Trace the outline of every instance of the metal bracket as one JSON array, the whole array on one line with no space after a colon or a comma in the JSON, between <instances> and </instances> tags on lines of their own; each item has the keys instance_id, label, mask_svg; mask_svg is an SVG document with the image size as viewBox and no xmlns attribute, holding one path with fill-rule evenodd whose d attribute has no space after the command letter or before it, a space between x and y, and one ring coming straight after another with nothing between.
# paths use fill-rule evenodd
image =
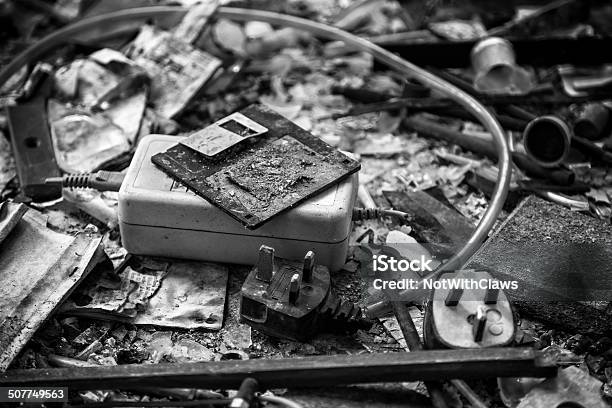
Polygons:
<instances>
[{"instance_id":1,"label":"metal bracket","mask_svg":"<svg viewBox=\"0 0 612 408\"><path fill-rule=\"evenodd\" d=\"M180 143L208 157L212 157L239 143L248 138L259 136L268 132L267 128L252 120L240 113L236 112L195 133L182 141Z\"/></svg>"}]
</instances>

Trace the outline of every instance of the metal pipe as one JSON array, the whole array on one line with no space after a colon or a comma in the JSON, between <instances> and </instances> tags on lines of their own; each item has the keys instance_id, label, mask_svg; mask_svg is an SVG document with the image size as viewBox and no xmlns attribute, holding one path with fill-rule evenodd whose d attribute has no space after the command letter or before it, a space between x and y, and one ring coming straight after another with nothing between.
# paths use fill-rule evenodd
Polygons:
<instances>
[{"instance_id":1,"label":"metal pipe","mask_svg":"<svg viewBox=\"0 0 612 408\"><path fill-rule=\"evenodd\" d=\"M419 335L413 320L410 315L406 305L400 302L392 302L393 310L409 350L412 352L417 351L422 351L423 347L421 343ZM441 382L433 382L427 381L425 384L431 399L432 405L436 408L443 408L448 407L444 397L444 390Z\"/></svg>"},{"instance_id":2,"label":"metal pipe","mask_svg":"<svg viewBox=\"0 0 612 408\"><path fill-rule=\"evenodd\" d=\"M575 135L572 139L572 147L580 151L586 155L592 158L600 161L609 165L612 165L612 153L608 152L597 145L593 142L584 138Z\"/></svg>"},{"instance_id":3,"label":"metal pipe","mask_svg":"<svg viewBox=\"0 0 612 408\"><path fill-rule=\"evenodd\" d=\"M610 116L609 108L600 103L589 103L579 107L573 126L573 130L575 135L591 140L599 140L605 137L604 132L609 122Z\"/></svg>"},{"instance_id":4,"label":"metal pipe","mask_svg":"<svg viewBox=\"0 0 612 408\"><path fill-rule=\"evenodd\" d=\"M343 384L416 381L441 381L453 379L487 379L493 377L551 377L556 375L556 364L544 354L530 348L492 348L471 350L433 350L404 353L374 353L370 354L323 356L283 359L261 359L218 361L198 363L158 364L141 364L76 368L55 368L10 370L0 374L0 386L68 386L71 390L127 388L148 386L175 387L195 387L211 389L237 389L247 376L257 380L262 388L327 387Z\"/></svg>"},{"instance_id":5,"label":"metal pipe","mask_svg":"<svg viewBox=\"0 0 612 408\"><path fill-rule=\"evenodd\" d=\"M404 123L410 128L426 137L430 137L456 144L470 151L481 154L493 160L497 158L489 140L482 138L466 135L458 131L421 117L414 116L409 118L405 119ZM572 171L560 168L546 168L539 165L523 154L518 152L512 152L512 158L515 164L523 171L527 174L535 178L546 179L560 185L569 185L573 183L575 179L575 175Z\"/></svg>"},{"instance_id":6,"label":"metal pipe","mask_svg":"<svg viewBox=\"0 0 612 408\"><path fill-rule=\"evenodd\" d=\"M473 390L471 387L462 380L451 380L451 382L455 387L468 401L473 408L487 408L487 406Z\"/></svg>"},{"instance_id":7,"label":"metal pipe","mask_svg":"<svg viewBox=\"0 0 612 408\"><path fill-rule=\"evenodd\" d=\"M410 351L420 351L424 349L419 335L413 320L405 304L398 302L393 302L393 307L395 315L407 345ZM464 397L476 408L486 408L486 406L468 384L466 384L463 380L455 379L450 381ZM434 407L443 407L447 405L444 399L444 390L441 383L437 382L426 382L425 384L431 397Z\"/></svg>"},{"instance_id":8,"label":"metal pipe","mask_svg":"<svg viewBox=\"0 0 612 408\"><path fill-rule=\"evenodd\" d=\"M523 133L523 145L528 156L541 166L546 167L555 167L561 164L566 158L569 153L572 139L572 132L568 125L561 119L552 115L544 115L536 118L529 122Z\"/></svg>"},{"instance_id":9,"label":"metal pipe","mask_svg":"<svg viewBox=\"0 0 612 408\"><path fill-rule=\"evenodd\" d=\"M539 191L535 193L546 199L550 201L564 206L570 209L580 211L588 211L590 207L588 200L584 199L579 199L568 196L560 193L549 191Z\"/></svg>"}]
</instances>

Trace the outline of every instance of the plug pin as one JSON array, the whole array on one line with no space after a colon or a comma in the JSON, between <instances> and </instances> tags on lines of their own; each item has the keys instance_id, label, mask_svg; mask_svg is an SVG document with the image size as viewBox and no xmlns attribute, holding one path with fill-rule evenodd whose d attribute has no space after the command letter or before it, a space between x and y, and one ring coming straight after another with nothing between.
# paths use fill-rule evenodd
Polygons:
<instances>
[{"instance_id":1,"label":"plug pin","mask_svg":"<svg viewBox=\"0 0 612 408\"><path fill-rule=\"evenodd\" d=\"M272 278L275 268L275 261L274 248L262 245L259 250L259 256L257 266L257 273L256 278L265 282L270 282Z\"/></svg>"}]
</instances>

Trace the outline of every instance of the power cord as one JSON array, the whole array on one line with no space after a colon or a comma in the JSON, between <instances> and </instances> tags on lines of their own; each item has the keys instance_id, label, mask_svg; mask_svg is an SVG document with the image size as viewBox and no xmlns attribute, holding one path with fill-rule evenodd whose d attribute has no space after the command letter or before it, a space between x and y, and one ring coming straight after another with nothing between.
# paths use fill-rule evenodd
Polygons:
<instances>
[{"instance_id":1,"label":"power cord","mask_svg":"<svg viewBox=\"0 0 612 408\"><path fill-rule=\"evenodd\" d=\"M122 183L125 177L125 174L120 172L106 171L102 170L94 173L78 173L66 174L61 177L54 177L45 179L45 184L58 185L64 188L91 188L100 191L119 191Z\"/></svg>"}]
</instances>

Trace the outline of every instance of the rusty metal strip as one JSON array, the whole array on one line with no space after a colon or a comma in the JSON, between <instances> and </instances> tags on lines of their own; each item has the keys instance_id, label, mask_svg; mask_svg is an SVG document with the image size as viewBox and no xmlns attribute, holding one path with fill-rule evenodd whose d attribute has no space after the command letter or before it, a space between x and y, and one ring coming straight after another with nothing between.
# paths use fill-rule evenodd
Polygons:
<instances>
[{"instance_id":1,"label":"rusty metal strip","mask_svg":"<svg viewBox=\"0 0 612 408\"><path fill-rule=\"evenodd\" d=\"M127 388L137 386L190 387L209 388L238 388L242 380L247 376L257 379L264 388L291 387L327 387L343 384L414 381L419 380L480 379L499 377L553 377L557 371L555 364L541 353L529 348L498 348L479 350L432 350L407 353L381 353L354 355L323 356L283 359L263 359L174 364L106 366L91 368L67 368L24 370L14 370L0 374L0 386L44 386L59 385L73 389Z\"/></svg>"}]
</instances>

